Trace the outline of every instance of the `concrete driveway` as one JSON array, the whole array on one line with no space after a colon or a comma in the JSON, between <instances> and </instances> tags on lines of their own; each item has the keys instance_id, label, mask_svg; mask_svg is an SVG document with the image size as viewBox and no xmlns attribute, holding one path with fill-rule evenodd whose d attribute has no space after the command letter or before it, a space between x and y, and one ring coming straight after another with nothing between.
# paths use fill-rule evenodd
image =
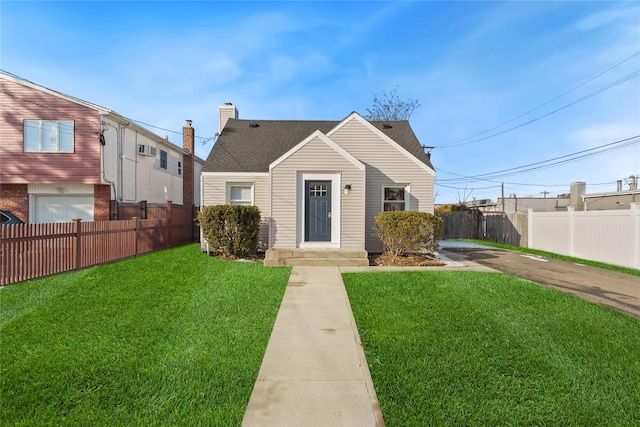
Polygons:
<instances>
[{"instance_id":1,"label":"concrete driveway","mask_svg":"<svg viewBox=\"0 0 640 427\"><path fill-rule=\"evenodd\" d=\"M460 242L442 242L441 251L450 258L460 262L469 261L529 280L579 297L611 308L640 319L640 277L583 265L544 257L503 250Z\"/></svg>"}]
</instances>

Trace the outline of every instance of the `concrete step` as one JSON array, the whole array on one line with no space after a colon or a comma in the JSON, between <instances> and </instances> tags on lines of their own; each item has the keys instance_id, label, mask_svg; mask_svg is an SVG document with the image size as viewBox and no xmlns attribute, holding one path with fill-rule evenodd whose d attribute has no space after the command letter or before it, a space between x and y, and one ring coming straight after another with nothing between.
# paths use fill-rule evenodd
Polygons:
<instances>
[{"instance_id":1,"label":"concrete step","mask_svg":"<svg viewBox=\"0 0 640 427\"><path fill-rule=\"evenodd\" d=\"M367 251L362 250L356 250L326 249L322 250L308 249L268 249L265 255L264 266L368 266L369 264Z\"/></svg>"}]
</instances>

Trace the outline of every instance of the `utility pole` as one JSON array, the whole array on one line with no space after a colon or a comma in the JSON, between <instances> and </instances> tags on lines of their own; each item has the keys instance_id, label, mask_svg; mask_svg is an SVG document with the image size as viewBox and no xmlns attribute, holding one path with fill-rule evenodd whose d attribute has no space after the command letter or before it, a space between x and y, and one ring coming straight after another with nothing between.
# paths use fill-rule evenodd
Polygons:
<instances>
[{"instance_id":1,"label":"utility pole","mask_svg":"<svg viewBox=\"0 0 640 427\"><path fill-rule=\"evenodd\" d=\"M540 193L544 195L544 198L546 198L547 194L551 193L547 191L543 191Z\"/></svg>"},{"instance_id":2,"label":"utility pole","mask_svg":"<svg viewBox=\"0 0 640 427\"><path fill-rule=\"evenodd\" d=\"M502 212L504 215L505 211L505 207L504 190L504 182L502 182L501 184L501 188L502 206Z\"/></svg>"}]
</instances>

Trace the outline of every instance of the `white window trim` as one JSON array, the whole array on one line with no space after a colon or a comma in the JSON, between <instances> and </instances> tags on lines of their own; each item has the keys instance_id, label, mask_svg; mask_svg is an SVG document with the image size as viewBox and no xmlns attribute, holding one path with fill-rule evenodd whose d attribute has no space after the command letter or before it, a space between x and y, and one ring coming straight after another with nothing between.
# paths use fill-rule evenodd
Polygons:
<instances>
[{"instance_id":1,"label":"white window trim","mask_svg":"<svg viewBox=\"0 0 640 427\"><path fill-rule=\"evenodd\" d=\"M404 187L405 191L405 211L410 211L410 184L404 183L390 183L388 184L383 184L381 188L381 199L380 212L384 212L385 194L385 189L393 187L396 188L400 187Z\"/></svg>"},{"instance_id":2,"label":"white window trim","mask_svg":"<svg viewBox=\"0 0 640 427\"><path fill-rule=\"evenodd\" d=\"M225 203L228 204L232 204L231 195L231 187L250 187L251 191L251 196L250 205L253 206L255 205L255 187L254 182L238 182L232 181L234 182L226 182L226 186Z\"/></svg>"},{"instance_id":3,"label":"white window trim","mask_svg":"<svg viewBox=\"0 0 640 427\"><path fill-rule=\"evenodd\" d=\"M302 248L340 248L341 242L341 173L309 173L299 172L297 180L297 247ZM306 215L305 196L305 182L310 180L331 181L331 203L332 208L331 212L332 216L331 227L331 242L309 242L305 241L305 219Z\"/></svg>"},{"instance_id":4,"label":"white window trim","mask_svg":"<svg viewBox=\"0 0 640 427\"><path fill-rule=\"evenodd\" d=\"M75 153L75 120L52 120L30 119L25 119L23 122L23 151L26 153ZM44 122L57 122L57 150L43 150L42 127ZM27 150L27 126L30 122L34 123L39 121L38 142L39 150ZM67 123L71 123L72 130L71 141L71 151L61 150L60 147L61 140L60 131L60 124L64 122Z\"/></svg>"}]
</instances>

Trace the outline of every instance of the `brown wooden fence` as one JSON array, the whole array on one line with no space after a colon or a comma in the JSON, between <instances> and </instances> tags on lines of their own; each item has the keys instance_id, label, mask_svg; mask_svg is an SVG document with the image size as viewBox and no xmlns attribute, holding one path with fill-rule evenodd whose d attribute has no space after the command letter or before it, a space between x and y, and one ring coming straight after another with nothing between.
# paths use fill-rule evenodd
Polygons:
<instances>
[{"instance_id":1,"label":"brown wooden fence","mask_svg":"<svg viewBox=\"0 0 640 427\"><path fill-rule=\"evenodd\" d=\"M444 239L475 239L484 240L507 244L516 246L527 247L528 242L527 227L527 215L521 214L482 214L477 211L459 211L447 213L436 212L436 215L442 218L444 222Z\"/></svg>"},{"instance_id":2,"label":"brown wooden fence","mask_svg":"<svg viewBox=\"0 0 640 427\"><path fill-rule=\"evenodd\" d=\"M194 231L193 209L178 209L172 208L171 217L160 219L135 219L116 221L86 222L75 220L71 223L39 224L24 224L4 225L0 227L0 264L2 268L0 275L0 285L3 285L114 261L170 247L197 241L198 232Z\"/></svg>"}]
</instances>

